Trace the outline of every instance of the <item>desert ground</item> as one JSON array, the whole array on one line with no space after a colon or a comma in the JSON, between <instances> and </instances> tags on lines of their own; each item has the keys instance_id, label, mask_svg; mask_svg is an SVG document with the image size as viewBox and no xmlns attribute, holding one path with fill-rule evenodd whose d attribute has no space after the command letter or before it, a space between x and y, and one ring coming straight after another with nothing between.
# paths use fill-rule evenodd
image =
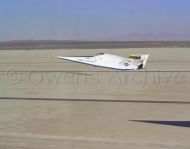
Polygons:
<instances>
[{"instance_id":1,"label":"desert ground","mask_svg":"<svg viewBox=\"0 0 190 149\"><path fill-rule=\"evenodd\" d=\"M98 49L76 49L20 50L4 50L0 51L0 148L5 149L50 149L54 148L59 149L127 149L190 149L190 143L190 66L190 48L142 48ZM107 53L120 55L126 57L133 53L146 53L150 54L150 58L145 69L137 71L119 71L79 64L58 59L56 56L74 56L93 55L98 53Z\"/></svg>"}]
</instances>

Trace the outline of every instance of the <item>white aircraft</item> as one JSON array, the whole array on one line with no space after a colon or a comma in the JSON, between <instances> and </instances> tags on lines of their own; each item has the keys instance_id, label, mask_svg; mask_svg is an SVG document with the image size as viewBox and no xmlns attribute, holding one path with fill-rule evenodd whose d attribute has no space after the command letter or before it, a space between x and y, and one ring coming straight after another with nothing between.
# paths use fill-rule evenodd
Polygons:
<instances>
[{"instance_id":1,"label":"white aircraft","mask_svg":"<svg viewBox=\"0 0 190 149\"><path fill-rule=\"evenodd\" d=\"M112 69L123 70L132 70L143 69L146 65L149 55L147 54L134 54L130 56L127 58L115 55L102 53L100 53L94 56L82 56L66 57L58 56L58 58L75 62L84 64L91 65L97 67L103 67Z\"/></svg>"}]
</instances>

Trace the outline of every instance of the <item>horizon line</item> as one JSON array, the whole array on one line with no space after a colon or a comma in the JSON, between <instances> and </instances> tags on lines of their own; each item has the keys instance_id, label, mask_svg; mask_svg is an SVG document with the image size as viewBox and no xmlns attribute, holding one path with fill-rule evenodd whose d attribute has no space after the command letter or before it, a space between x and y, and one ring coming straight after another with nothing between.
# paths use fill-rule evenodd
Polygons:
<instances>
[{"instance_id":1,"label":"horizon line","mask_svg":"<svg viewBox=\"0 0 190 149\"><path fill-rule=\"evenodd\" d=\"M190 40L69 40L71 39L66 40L62 39L64 40L60 39L20 39L16 40L0 40L1 44L3 42L23 42L32 41L36 42L40 41L44 42L42 41L50 41L54 42L52 41L65 42L190 42Z\"/></svg>"}]
</instances>

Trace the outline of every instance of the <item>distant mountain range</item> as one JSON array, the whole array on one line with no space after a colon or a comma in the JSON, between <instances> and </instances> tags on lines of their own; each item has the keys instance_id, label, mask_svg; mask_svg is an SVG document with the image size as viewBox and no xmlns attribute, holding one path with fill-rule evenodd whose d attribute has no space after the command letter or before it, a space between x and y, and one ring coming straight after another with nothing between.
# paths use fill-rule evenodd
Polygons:
<instances>
[{"instance_id":1,"label":"distant mountain range","mask_svg":"<svg viewBox=\"0 0 190 149\"><path fill-rule=\"evenodd\" d=\"M0 50L17 50L21 49L25 50L36 49L96 49L123 48L145 48L164 47L190 47L190 41L76 41L48 40L17 40L13 41L1 41L0 44Z\"/></svg>"},{"instance_id":2,"label":"distant mountain range","mask_svg":"<svg viewBox=\"0 0 190 149\"><path fill-rule=\"evenodd\" d=\"M154 33L150 32L148 33L132 33L128 34L124 37L126 40L139 41L188 41L186 40L190 41L190 34L179 34L167 32Z\"/></svg>"}]
</instances>

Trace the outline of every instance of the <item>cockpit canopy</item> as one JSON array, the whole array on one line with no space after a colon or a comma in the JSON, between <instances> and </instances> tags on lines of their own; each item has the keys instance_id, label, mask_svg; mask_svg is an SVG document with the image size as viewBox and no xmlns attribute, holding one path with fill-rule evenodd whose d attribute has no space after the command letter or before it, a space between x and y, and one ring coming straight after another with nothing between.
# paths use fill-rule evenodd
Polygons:
<instances>
[{"instance_id":1,"label":"cockpit canopy","mask_svg":"<svg viewBox=\"0 0 190 149\"><path fill-rule=\"evenodd\" d=\"M127 58L132 59L139 59L137 60L141 59L141 56L132 56L134 55L130 56Z\"/></svg>"}]
</instances>

